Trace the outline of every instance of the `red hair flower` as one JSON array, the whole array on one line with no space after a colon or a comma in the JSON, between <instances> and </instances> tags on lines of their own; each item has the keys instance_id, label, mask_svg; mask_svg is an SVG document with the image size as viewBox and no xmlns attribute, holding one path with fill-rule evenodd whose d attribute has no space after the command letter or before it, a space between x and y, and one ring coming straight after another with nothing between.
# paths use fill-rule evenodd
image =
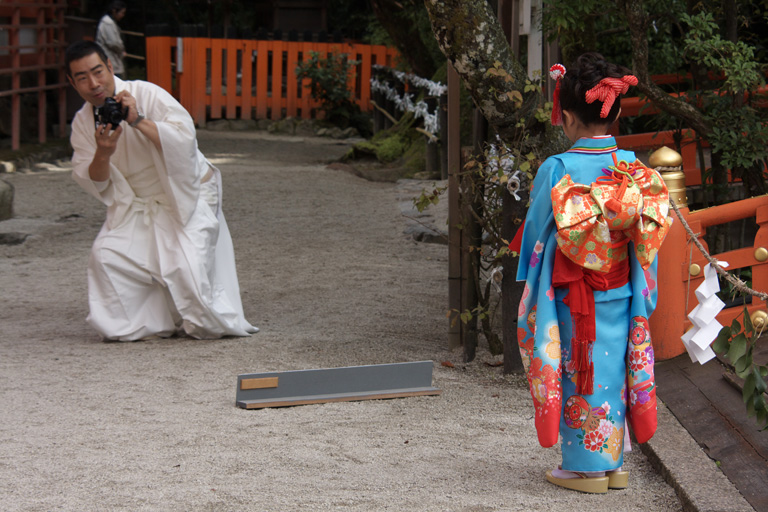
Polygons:
<instances>
[{"instance_id":1,"label":"red hair flower","mask_svg":"<svg viewBox=\"0 0 768 512\"><path fill-rule=\"evenodd\" d=\"M551 66L549 71L550 77L557 82L555 88L553 95L553 103L551 119L551 124L555 126L562 125L562 111L559 100L560 90L560 81L566 72L566 67L558 63Z\"/></svg>"},{"instance_id":2,"label":"red hair flower","mask_svg":"<svg viewBox=\"0 0 768 512\"><path fill-rule=\"evenodd\" d=\"M561 64L557 63L552 66L549 71L550 77L554 80L558 80L564 76L566 72L566 68Z\"/></svg>"}]
</instances>

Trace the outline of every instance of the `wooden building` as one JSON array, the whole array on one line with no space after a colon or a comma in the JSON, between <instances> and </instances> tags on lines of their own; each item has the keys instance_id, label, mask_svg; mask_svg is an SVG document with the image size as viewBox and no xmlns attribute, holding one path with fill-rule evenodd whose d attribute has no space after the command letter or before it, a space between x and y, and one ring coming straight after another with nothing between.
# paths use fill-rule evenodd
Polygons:
<instances>
[{"instance_id":1,"label":"wooden building","mask_svg":"<svg viewBox=\"0 0 768 512\"><path fill-rule=\"evenodd\" d=\"M0 4L0 135L11 138L11 149L19 149L22 133L37 130L37 142L45 143L51 125L58 130L57 135L64 135L66 120L65 96L67 85L63 65L66 42L64 17L67 4L66 0L4 0ZM48 119L48 100L58 111L58 123L51 123Z\"/></svg>"}]
</instances>

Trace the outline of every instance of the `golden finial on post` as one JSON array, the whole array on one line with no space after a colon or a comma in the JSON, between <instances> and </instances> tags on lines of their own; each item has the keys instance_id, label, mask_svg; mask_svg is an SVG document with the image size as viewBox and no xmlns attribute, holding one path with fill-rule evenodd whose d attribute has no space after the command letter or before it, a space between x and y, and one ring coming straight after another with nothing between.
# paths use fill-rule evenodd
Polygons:
<instances>
[{"instance_id":1,"label":"golden finial on post","mask_svg":"<svg viewBox=\"0 0 768 512\"><path fill-rule=\"evenodd\" d=\"M670 198L674 200L676 205L680 208L688 207L685 184L685 175L682 169L682 156L676 151L666 146L662 146L651 154L649 158L649 165L660 173L666 184L668 189Z\"/></svg>"}]
</instances>

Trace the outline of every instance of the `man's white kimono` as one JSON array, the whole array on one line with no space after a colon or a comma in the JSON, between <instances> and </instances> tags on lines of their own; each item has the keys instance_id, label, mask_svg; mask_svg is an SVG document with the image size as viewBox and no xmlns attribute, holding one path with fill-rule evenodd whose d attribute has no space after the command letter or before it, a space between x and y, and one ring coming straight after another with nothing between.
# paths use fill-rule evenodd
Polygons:
<instances>
[{"instance_id":1,"label":"man's white kimono","mask_svg":"<svg viewBox=\"0 0 768 512\"><path fill-rule=\"evenodd\" d=\"M162 153L138 130L123 122L123 130L110 161L110 179L104 183L90 180L88 169L96 150L93 107L87 101L72 121L73 178L87 191L107 206L106 220L93 245L88 265L89 323L108 340L136 340L153 336L166 337L181 329L195 338L218 338L224 336L246 336L258 330L245 320L240 297L231 238L221 207L220 173L198 149L194 124L186 110L162 88L144 81L123 81L115 77L116 92L127 90L136 98L138 109L158 126Z\"/></svg>"},{"instance_id":2,"label":"man's white kimono","mask_svg":"<svg viewBox=\"0 0 768 512\"><path fill-rule=\"evenodd\" d=\"M113 67L114 74L123 74L125 71L123 61L123 54L125 50L124 44L119 27L109 14L105 14L100 20L97 28L96 41L102 48L111 62Z\"/></svg>"}]
</instances>

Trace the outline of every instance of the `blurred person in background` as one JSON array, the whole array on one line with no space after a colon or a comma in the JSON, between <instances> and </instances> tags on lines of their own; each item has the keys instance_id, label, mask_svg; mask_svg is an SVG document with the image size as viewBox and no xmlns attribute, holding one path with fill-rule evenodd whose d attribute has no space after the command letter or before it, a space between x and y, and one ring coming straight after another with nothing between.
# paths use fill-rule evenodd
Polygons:
<instances>
[{"instance_id":1,"label":"blurred person in background","mask_svg":"<svg viewBox=\"0 0 768 512\"><path fill-rule=\"evenodd\" d=\"M125 72L123 59L126 53L118 22L124 18L127 8L126 4L121 0L114 0L109 5L108 11L100 20L97 28L96 37L96 41L104 50L112 65L115 76L122 78Z\"/></svg>"}]
</instances>

